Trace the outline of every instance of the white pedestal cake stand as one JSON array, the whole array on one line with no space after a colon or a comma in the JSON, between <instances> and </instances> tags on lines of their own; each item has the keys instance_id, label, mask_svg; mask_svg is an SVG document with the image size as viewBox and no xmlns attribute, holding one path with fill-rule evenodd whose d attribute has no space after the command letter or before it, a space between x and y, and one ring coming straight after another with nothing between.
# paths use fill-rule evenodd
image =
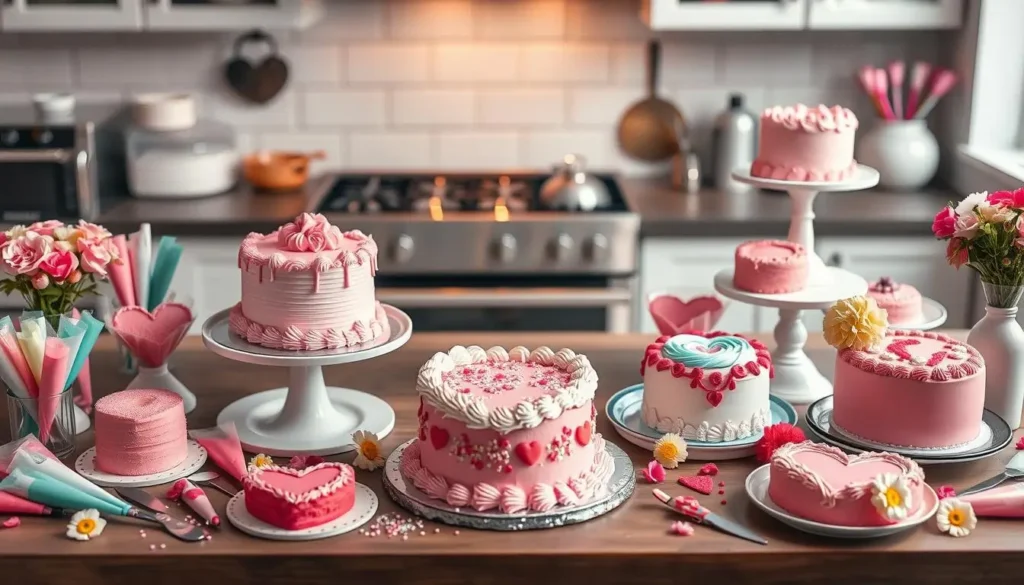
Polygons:
<instances>
[{"instance_id":1,"label":"white pedestal cake stand","mask_svg":"<svg viewBox=\"0 0 1024 585\"><path fill-rule=\"evenodd\" d=\"M390 324L390 335L358 346L334 350L304 351L275 350L252 344L231 333L228 326L229 310L222 311L212 316L203 326L202 333L205 345L215 353L229 359L246 363L290 368L289 386L253 394L234 402L221 411L217 419L218 424L234 422L241 444L248 451L280 456L301 454L330 455L354 450L350 435L357 430L365 430L383 437L394 429L395 417L393 409L384 401L367 393L347 388L326 387L321 367L370 359L392 352L406 343L412 334L412 323L407 314L392 306L382 305Z\"/></svg>"}]
</instances>

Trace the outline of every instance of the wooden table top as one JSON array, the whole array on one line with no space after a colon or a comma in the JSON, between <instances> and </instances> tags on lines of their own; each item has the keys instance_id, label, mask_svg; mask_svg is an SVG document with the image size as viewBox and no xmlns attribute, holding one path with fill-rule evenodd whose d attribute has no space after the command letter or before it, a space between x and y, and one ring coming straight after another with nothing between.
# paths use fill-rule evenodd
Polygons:
<instances>
[{"instance_id":1,"label":"wooden table top","mask_svg":"<svg viewBox=\"0 0 1024 585\"><path fill-rule=\"evenodd\" d=\"M181 543L148 526L145 540L131 521L112 519L100 539L83 543L66 539L60 519L23 518L20 528L0 530L0 572L8 583L113 583L128 579L181 584L185 579L224 583L520 583L534 575L552 583L765 583L880 583L884 582L961 583L977 581L983 566L986 582L1018 576L1024 569L1024 523L981 518L977 531L966 539L955 539L938 533L933 522L898 536L861 542L823 539L792 530L753 507L743 491L744 477L759 464L750 459L720 463L719 480L726 481L726 506L717 493L701 498L710 508L766 536L769 546L759 546L701 527L688 539L667 534L670 523L681 518L655 500L641 480L633 497L615 511L587 523L550 530L515 533L485 532L427 523L426 536L411 536L407 541L350 534L312 542L276 542L247 537L225 522L211 541L200 544ZM414 384L416 370L433 353L456 344L569 347L589 356L599 375L598 411L613 392L639 381L638 365L649 336L590 334L418 334L401 350L374 360L324 369L328 384L354 387L385 397L397 412L397 426L383 444L389 450L414 435L416 426ZM200 397L198 409L188 417L191 429L212 426L219 411L234 400L249 393L287 384L287 370L234 363L207 351L199 338L188 338L172 359L175 374ZM928 483L963 488L1000 471L1014 450L1010 448L987 461L925 468ZM118 371L118 355L109 339L103 339L94 354L92 368L97 396L124 388L130 377ZM632 456L637 468L649 462L651 454L620 439L602 415L598 430ZM381 513L401 511L382 490L380 472L357 471L357 479L378 492ZM830 371L831 350L812 340L812 358ZM696 474L701 462L684 464L668 478ZM209 488L210 498L221 511L228 498ZM668 481L659 487L674 495L690 491ZM92 446L92 431L80 435L79 450ZM151 552L150 544L167 545ZM338 458L350 463L352 454Z\"/></svg>"}]
</instances>

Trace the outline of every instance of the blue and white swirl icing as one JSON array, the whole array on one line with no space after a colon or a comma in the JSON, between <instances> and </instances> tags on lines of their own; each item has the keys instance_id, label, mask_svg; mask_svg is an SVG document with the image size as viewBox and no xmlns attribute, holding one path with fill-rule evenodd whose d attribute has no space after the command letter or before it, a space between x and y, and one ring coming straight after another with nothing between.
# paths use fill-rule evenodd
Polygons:
<instances>
[{"instance_id":1,"label":"blue and white swirl icing","mask_svg":"<svg viewBox=\"0 0 1024 585\"><path fill-rule=\"evenodd\" d=\"M691 367L698 367L704 369L726 369L738 364L745 364L752 361L756 361L757 356L753 348L747 340L732 336L715 337L710 339L696 335L680 334L673 337L666 342L661 350L662 356L675 362Z\"/></svg>"}]
</instances>

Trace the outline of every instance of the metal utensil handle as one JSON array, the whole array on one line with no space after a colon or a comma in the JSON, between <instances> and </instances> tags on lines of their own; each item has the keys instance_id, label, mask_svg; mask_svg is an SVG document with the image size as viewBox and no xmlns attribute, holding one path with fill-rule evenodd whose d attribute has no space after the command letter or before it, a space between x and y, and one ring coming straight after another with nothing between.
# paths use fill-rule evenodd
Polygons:
<instances>
[{"instance_id":1,"label":"metal utensil handle","mask_svg":"<svg viewBox=\"0 0 1024 585\"><path fill-rule=\"evenodd\" d=\"M218 484L213 480L206 482L201 482L205 485L208 485L225 494L232 498L237 493L232 492Z\"/></svg>"},{"instance_id":2,"label":"metal utensil handle","mask_svg":"<svg viewBox=\"0 0 1024 585\"><path fill-rule=\"evenodd\" d=\"M652 39L648 45L648 93L649 97L656 97L659 80L659 76L661 56L661 48L660 41L656 39Z\"/></svg>"}]
</instances>

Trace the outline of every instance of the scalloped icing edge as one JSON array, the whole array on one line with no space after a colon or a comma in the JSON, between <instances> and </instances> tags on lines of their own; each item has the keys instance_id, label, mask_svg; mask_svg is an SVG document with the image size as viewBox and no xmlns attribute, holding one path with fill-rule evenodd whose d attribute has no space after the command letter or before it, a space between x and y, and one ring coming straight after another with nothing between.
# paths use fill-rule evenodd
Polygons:
<instances>
[{"instance_id":1,"label":"scalloped icing edge","mask_svg":"<svg viewBox=\"0 0 1024 585\"><path fill-rule=\"evenodd\" d=\"M490 484L481 482L470 487L457 483L449 484L445 479L422 466L420 458L420 441L416 440L404 451L399 465L401 473L412 482L415 487L434 499L442 500L454 508L469 506L480 512L496 508L507 515L525 511L544 512L558 506L575 506L601 496L606 492L608 482L614 472L614 461L606 451L604 438L596 433L594 443L596 450L594 462L589 470L564 482L534 484L528 492L519 486L507 486L501 489Z\"/></svg>"},{"instance_id":2,"label":"scalloped icing edge","mask_svg":"<svg viewBox=\"0 0 1024 585\"><path fill-rule=\"evenodd\" d=\"M902 469L902 477L911 484L921 485L924 481L924 472L916 462L897 454L885 452L868 452L855 455L849 455L837 448L829 445L805 441L800 443L788 443L777 448L771 457L771 471L778 469L791 478L800 481L804 487L817 491L822 499L820 504L824 507L833 507L839 499L858 499L870 494L872 482L851 483L837 490L814 471L794 459L797 452L812 451L830 457L846 466L873 459L879 459L893 464Z\"/></svg>"},{"instance_id":3,"label":"scalloped icing edge","mask_svg":"<svg viewBox=\"0 0 1024 585\"><path fill-rule=\"evenodd\" d=\"M454 346L447 352L438 352L420 368L415 388L425 401L448 417L463 422L471 429L492 429L504 434L517 430L536 427L544 421L557 419L566 410L580 407L593 400L597 386L597 375L586 356L565 348L555 352L546 347L540 347L532 352L521 346L506 350L498 345L486 350L478 346ZM571 375L571 385L552 394L520 402L511 407L500 407L489 410L481 397L460 393L453 389L444 387L441 375L461 365L490 361L517 361L559 368Z\"/></svg>"},{"instance_id":4,"label":"scalloped icing edge","mask_svg":"<svg viewBox=\"0 0 1024 585\"><path fill-rule=\"evenodd\" d=\"M272 349L295 351L314 351L326 349L335 349L357 345L372 341L390 332L390 324L381 304L376 302L375 318L365 321L355 321L348 331L337 329L309 330L304 331L294 326L290 326L283 331L276 328L258 323L245 316L240 302L232 307L229 314L229 328L231 332L251 343Z\"/></svg>"},{"instance_id":5,"label":"scalloped icing edge","mask_svg":"<svg viewBox=\"0 0 1024 585\"><path fill-rule=\"evenodd\" d=\"M313 270L319 272L355 265L370 264L371 270L375 273L377 269L378 248L372 236L357 230L343 232L343 238L360 241L355 251L338 251L332 260L330 253L319 252L309 261L286 258L283 250L267 255L260 251L255 241L270 238L277 239L280 229L269 234L249 233L243 240L239 249L237 263L239 269L248 271L249 267L254 265L260 268L270 267L272 280L277 269L288 272Z\"/></svg>"},{"instance_id":6,"label":"scalloped icing edge","mask_svg":"<svg viewBox=\"0 0 1024 585\"><path fill-rule=\"evenodd\" d=\"M807 169L797 166L780 166L771 164L760 159L755 159L751 166L750 172L751 176L774 180L809 182L839 182L851 179L858 167L858 163L854 159L847 168L825 170Z\"/></svg>"},{"instance_id":7,"label":"scalloped icing edge","mask_svg":"<svg viewBox=\"0 0 1024 585\"><path fill-rule=\"evenodd\" d=\"M659 417L655 408L643 408L643 414L644 422L650 427L662 433L678 433L686 440L714 443L731 441L746 438L762 432L771 419L770 410L764 409L754 412L748 420L744 420L737 423L730 420L720 424L711 425L707 421L703 421L696 425L687 422L681 418Z\"/></svg>"},{"instance_id":8,"label":"scalloped icing edge","mask_svg":"<svg viewBox=\"0 0 1024 585\"><path fill-rule=\"evenodd\" d=\"M260 467L250 466L243 480L247 488L256 489L268 492L275 497L293 504L309 503L326 496L354 482L355 478L354 470L349 465L338 462L324 462L313 466L299 470L294 468L275 465ZM336 466L339 470L339 475L323 486L301 494L296 494L267 484L260 476L263 472L272 471L296 477L302 477L314 471Z\"/></svg>"},{"instance_id":9,"label":"scalloped icing edge","mask_svg":"<svg viewBox=\"0 0 1024 585\"><path fill-rule=\"evenodd\" d=\"M942 382L970 377L984 370L984 361L981 355L973 346L938 332L899 329L889 330L886 336L920 337L963 346L969 358L961 363L935 366L894 364L880 358L881 354L845 348L838 352L839 357L849 364L863 371L881 376L899 379L911 379L921 382Z\"/></svg>"}]
</instances>

